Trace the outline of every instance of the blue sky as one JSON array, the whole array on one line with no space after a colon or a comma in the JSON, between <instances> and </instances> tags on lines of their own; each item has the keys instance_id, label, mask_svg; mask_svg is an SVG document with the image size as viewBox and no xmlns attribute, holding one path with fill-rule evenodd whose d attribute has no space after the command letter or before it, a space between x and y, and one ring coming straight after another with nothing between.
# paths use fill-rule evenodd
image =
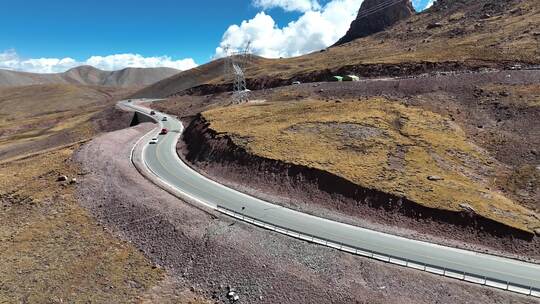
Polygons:
<instances>
[{"instance_id":1,"label":"blue sky","mask_svg":"<svg viewBox=\"0 0 540 304\"><path fill-rule=\"evenodd\" d=\"M314 43L307 41L293 41L291 46L292 33L305 32L302 26L314 28L310 22L320 23L317 18L333 20L343 13L350 19L355 15L361 0L237 0L189 1L167 0L93 0L80 1L68 0L10 0L2 4L2 17L0 23L0 67L6 68L6 64L2 65L2 60L23 60L45 58L72 59L77 63L84 62L92 56L108 56L116 54L138 54L145 58L166 56L172 61L189 58L198 64L205 63L218 53L215 49L222 44L231 44L233 48L241 48L245 40L261 40L255 51L271 57L298 55L322 47L346 30L348 20L332 31L319 29L311 34L322 38ZM262 44L270 35L280 42L267 49ZM425 6L428 0L414 0L419 9ZM12 68L32 70L33 65ZM234 24L239 25L238 29L227 30ZM341 6L341 11L330 6ZM290 21L294 23L292 27L288 27ZM240 26L244 20L246 25ZM54 68L50 71L59 71Z\"/></svg>"}]
</instances>

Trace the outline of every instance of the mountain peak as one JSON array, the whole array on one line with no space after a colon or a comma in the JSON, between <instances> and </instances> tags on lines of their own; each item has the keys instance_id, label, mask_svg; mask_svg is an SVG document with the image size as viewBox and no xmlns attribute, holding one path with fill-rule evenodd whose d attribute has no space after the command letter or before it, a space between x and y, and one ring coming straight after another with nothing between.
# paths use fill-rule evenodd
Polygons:
<instances>
[{"instance_id":1,"label":"mountain peak","mask_svg":"<svg viewBox=\"0 0 540 304\"><path fill-rule=\"evenodd\" d=\"M341 38L335 45L340 45L359 38L365 37L384 30L399 21L407 18L416 13L410 0L400 0L402 1L388 3L380 0L365 0L361 5L356 19L351 24L350 28L344 37Z\"/></svg>"},{"instance_id":2,"label":"mountain peak","mask_svg":"<svg viewBox=\"0 0 540 304\"><path fill-rule=\"evenodd\" d=\"M68 73L74 71L101 71L101 70L90 65L82 65L70 69L65 72Z\"/></svg>"}]
</instances>

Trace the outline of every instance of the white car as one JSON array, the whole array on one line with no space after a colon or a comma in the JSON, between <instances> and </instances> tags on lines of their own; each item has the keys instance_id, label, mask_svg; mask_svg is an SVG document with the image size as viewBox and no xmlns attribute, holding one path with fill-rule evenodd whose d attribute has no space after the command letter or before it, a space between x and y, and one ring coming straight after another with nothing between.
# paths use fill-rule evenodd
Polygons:
<instances>
[{"instance_id":1,"label":"white car","mask_svg":"<svg viewBox=\"0 0 540 304\"><path fill-rule=\"evenodd\" d=\"M157 144L158 143L158 139L156 138L152 138L149 143L150 144Z\"/></svg>"}]
</instances>

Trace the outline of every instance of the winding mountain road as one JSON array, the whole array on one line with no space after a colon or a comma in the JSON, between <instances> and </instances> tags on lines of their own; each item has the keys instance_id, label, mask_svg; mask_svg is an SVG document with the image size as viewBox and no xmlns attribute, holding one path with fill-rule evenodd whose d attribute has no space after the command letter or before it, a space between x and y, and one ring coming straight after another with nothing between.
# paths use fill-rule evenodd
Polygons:
<instances>
[{"instance_id":1,"label":"winding mountain road","mask_svg":"<svg viewBox=\"0 0 540 304\"><path fill-rule=\"evenodd\" d=\"M181 160L176 153L176 144L183 130L182 123L174 117L157 112L152 116L160 126L143 137L134 148L132 157L138 161L134 162L140 171L147 171L145 175L170 192L184 199L194 202L236 218L256 225L301 239L388 262L470 282L530 295L540 298L540 265L526 262L418 241L366 229L313 216L269 203L224 186L209 179L196 172ZM121 101L118 106L150 116L148 108L138 105L139 101ZM162 127L171 130L167 135L157 135ZM152 137L158 137L158 144L148 143ZM162 121L163 117L167 117L167 121Z\"/></svg>"}]
</instances>

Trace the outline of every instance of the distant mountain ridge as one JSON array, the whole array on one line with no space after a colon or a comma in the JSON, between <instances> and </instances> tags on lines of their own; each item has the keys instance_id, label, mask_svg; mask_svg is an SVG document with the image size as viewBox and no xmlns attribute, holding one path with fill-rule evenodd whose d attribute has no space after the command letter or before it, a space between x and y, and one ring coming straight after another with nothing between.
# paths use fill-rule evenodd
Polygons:
<instances>
[{"instance_id":1,"label":"distant mountain ridge","mask_svg":"<svg viewBox=\"0 0 540 304\"><path fill-rule=\"evenodd\" d=\"M0 87L11 86L17 86L41 84L68 84L91 85L101 86L120 87L124 88L128 87L147 86L174 75L182 71L176 69L163 67L155 68L127 68L115 71L104 71L91 66L79 66L62 73L46 74L31 73L8 70L0 70Z\"/></svg>"}]
</instances>

